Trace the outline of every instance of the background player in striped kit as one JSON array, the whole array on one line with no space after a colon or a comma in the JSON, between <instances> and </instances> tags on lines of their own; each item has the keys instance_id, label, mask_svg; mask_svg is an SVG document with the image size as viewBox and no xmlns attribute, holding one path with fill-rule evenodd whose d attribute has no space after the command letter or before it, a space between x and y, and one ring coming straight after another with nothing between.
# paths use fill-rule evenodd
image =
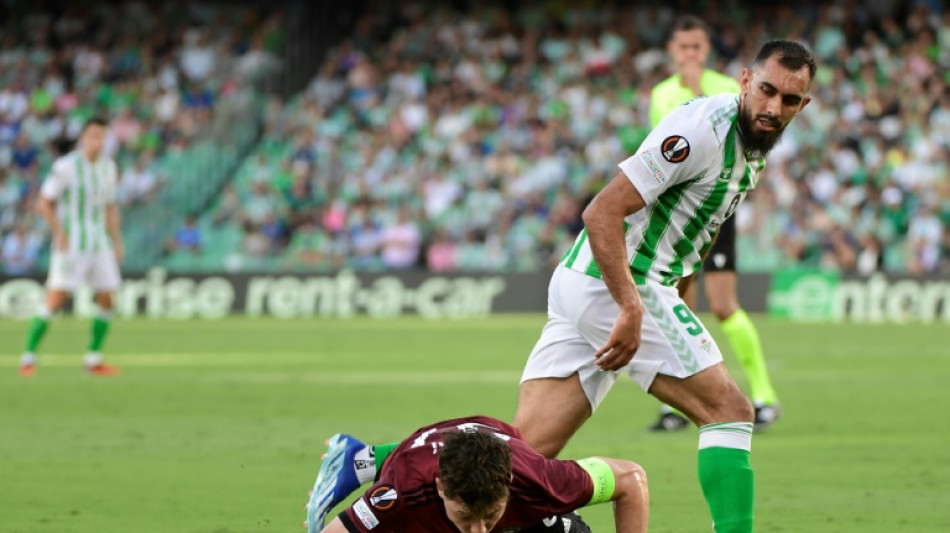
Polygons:
<instances>
[{"instance_id":1,"label":"background player in striped kit","mask_svg":"<svg viewBox=\"0 0 950 533\"><path fill-rule=\"evenodd\" d=\"M711 310L720 321L722 329L747 377L754 406L756 427L761 428L773 422L779 415L778 398L770 380L758 331L738 302L735 245L736 236L735 217L730 217L721 226L703 264L704 288ZM740 87L735 79L704 67L710 51L710 30L704 21L695 16L687 15L677 19L668 42L668 52L675 63L677 72L654 87L651 93L650 117L651 127L656 127L662 118L679 106L695 97L740 93ZM664 405L657 421L650 429L657 431L671 431L685 428L689 423L683 415ZM680 291L684 300L691 309L695 309L696 291L690 276L680 281Z\"/></svg>"},{"instance_id":2,"label":"background player in striped kit","mask_svg":"<svg viewBox=\"0 0 950 533\"><path fill-rule=\"evenodd\" d=\"M21 359L20 374L29 376L35 372L36 364L35 352L46 332L51 315L63 307L71 293L84 283L93 290L97 309L92 321L88 350L84 359L85 370L94 375L116 375L120 370L103 362L101 349L109 328L113 305L113 294L121 283L119 270L124 254L116 202L117 167L114 161L103 153L108 124L104 119L92 118L86 122L80 134L77 149L56 160L41 188L37 209L50 228L52 248L45 305L33 319L27 335L26 350Z\"/></svg>"}]
</instances>

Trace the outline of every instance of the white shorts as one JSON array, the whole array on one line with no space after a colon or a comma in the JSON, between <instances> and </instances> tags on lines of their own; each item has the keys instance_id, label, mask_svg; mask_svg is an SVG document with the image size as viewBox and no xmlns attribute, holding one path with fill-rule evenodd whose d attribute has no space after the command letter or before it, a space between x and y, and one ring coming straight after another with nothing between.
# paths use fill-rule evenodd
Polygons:
<instances>
[{"instance_id":1,"label":"white shorts","mask_svg":"<svg viewBox=\"0 0 950 533\"><path fill-rule=\"evenodd\" d=\"M593 411L597 408L619 376L620 371L601 371L594 364L594 355L607 341L620 310L602 280L558 265L549 284L548 309L549 319L526 364L521 382L545 378L566 378L577 372ZM721 353L713 338L680 298L675 287L666 287L652 280L638 287L644 306L640 347L629 364L623 369L639 386L648 391L657 373L682 378L688 377L722 361Z\"/></svg>"},{"instance_id":2,"label":"white shorts","mask_svg":"<svg viewBox=\"0 0 950 533\"><path fill-rule=\"evenodd\" d=\"M49 272L46 286L50 289L72 292L84 285L96 292L115 292L119 287L122 280L113 250L91 253L67 252L52 251Z\"/></svg>"}]
</instances>

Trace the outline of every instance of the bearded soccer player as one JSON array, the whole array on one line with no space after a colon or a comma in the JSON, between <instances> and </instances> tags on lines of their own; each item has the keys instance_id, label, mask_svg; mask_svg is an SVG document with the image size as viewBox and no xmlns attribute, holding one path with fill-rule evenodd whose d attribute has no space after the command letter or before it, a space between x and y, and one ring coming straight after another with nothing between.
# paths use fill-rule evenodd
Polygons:
<instances>
[{"instance_id":1,"label":"bearded soccer player","mask_svg":"<svg viewBox=\"0 0 950 533\"><path fill-rule=\"evenodd\" d=\"M764 428L778 418L780 409L777 395L770 380L758 331L737 300L736 237L735 219L730 217L722 223L702 265L705 293L711 310L720 322L721 327L746 375L755 409L755 424L757 429ZM730 77L704 67L710 51L710 34L708 26L696 16L684 16L675 23L667 47L676 67L677 73L656 85L651 94L650 119L652 127L656 127L662 118L684 103L696 97L740 93L739 83ZM656 431L671 431L685 428L689 422L683 415L664 405L657 422L650 429ZM690 283L692 277L684 277L680 283L680 290L689 308L695 309L695 285Z\"/></svg>"},{"instance_id":2,"label":"bearded soccer player","mask_svg":"<svg viewBox=\"0 0 950 533\"><path fill-rule=\"evenodd\" d=\"M718 346L677 293L678 280L698 272L715 234L756 185L767 155L791 120L811 101L808 92L817 68L811 52L796 42L780 40L764 43L750 67L742 70L739 95L726 94L694 99L663 117L634 155L619 164L619 171L583 212L585 227L552 276L548 299L549 318L523 372L518 408L513 423L536 450L551 458L557 455L580 426L591 416L622 372L627 373L643 390L684 413L699 428L698 477L710 510L716 533L749 533L753 531L754 477L750 462L754 409L725 368Z\"/></svg>"},{"instance_id":3,"label":"bearded soccer player","mask_svg":"<svg viewBox=\"0 0 950 533\"><path fill-rule=\"evenodd\" d=\"M554 517L581 507L613 501L616 532L643 533L647 531L649 498L646 475L634 462L605 458L591 458L575 461L563 461L545 458L523 441L518 429L493 418L477 416L441 422L419 429L390 452L387 458L377 458L382 467L374 484L351 506L323 528L323 501L334 488L322 482L333 478L344 456L334 452L346 447L352 437L338 434L331 439L329 452L321 467L307 510L307 528L312 533L407 533L422 532L445 533L486 533L490 531L546 531L557 532L574 531L570 519Z\"/></svg>"},{"instance_id":4,"label":"bearded soccer player","mask_svg":"<svg viewBox=\"0 0 950 533\"><path fill-rule=\"evenodd\" d=\"M21 375L32 376L36 368L36 351L47 330L50 317L64 306L70 294L85 283L93 290L97 309L92 321L88 350L84 359L84 367L90 374L108 376L119 374L118 368L103 363L101 349L109 329L113 305L113 294L121 283L119 269L124 253L119 224L119 214L116 202L117 167L113 160L103 153L108 123L102 119L94 118L87 121L81 132L77 149L54 161L50 174L42 184L37 209L51 230L52 248L45 305L32 320L19 370Z\"/></svg>"}]
</instances>

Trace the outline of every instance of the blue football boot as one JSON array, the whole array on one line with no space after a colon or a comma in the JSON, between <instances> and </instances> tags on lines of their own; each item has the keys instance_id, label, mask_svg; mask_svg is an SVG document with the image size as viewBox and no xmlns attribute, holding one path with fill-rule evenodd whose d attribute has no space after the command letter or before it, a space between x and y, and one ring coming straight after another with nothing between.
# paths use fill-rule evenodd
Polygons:
<instances>
[{"instance_id":1,"label":"blue football boot","mask_svg":"<svg viewBox=\"0 0 950 533\"><path fill-rule=\"evenodd\" d=\"M354 464L354 455L367 446L351 435L343 434L335 434L327 442L327 450L323 457L322 463L307 504L307 519L305 524L309 533L318 533L324 528L326 516L331 509L360 487Z\"/></svg>"}]
</instances>

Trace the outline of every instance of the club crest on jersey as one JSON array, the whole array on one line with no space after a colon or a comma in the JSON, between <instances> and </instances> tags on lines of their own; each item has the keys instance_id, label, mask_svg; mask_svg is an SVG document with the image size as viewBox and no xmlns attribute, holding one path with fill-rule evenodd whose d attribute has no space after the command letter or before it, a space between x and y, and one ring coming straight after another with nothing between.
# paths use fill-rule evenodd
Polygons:
<instances>
[{"instance_id":1,"label":"club crest on jersey","mask_svg":"<svg viewBox=\"0 0 950 533\"><path fill-rule=\"evenodd\" d=\"M370 504L376 511L387 511L393 508L397 502L398 496L394 487L390 485L382 485L373 490L369 497Z\"/></svg>"},{"instance_id":2,"label":"club crest on jersey","mask_svg":"<svg viewBox=\"0 0 950 533\"><path fill-rule=\"evenodd\" d=\"M680 163L686 159L690 152L690 146L686 138L678 135L673 135L664 139L661 145L661 152L664 159L671 163Z\"/></svg>"}]
</instances>

